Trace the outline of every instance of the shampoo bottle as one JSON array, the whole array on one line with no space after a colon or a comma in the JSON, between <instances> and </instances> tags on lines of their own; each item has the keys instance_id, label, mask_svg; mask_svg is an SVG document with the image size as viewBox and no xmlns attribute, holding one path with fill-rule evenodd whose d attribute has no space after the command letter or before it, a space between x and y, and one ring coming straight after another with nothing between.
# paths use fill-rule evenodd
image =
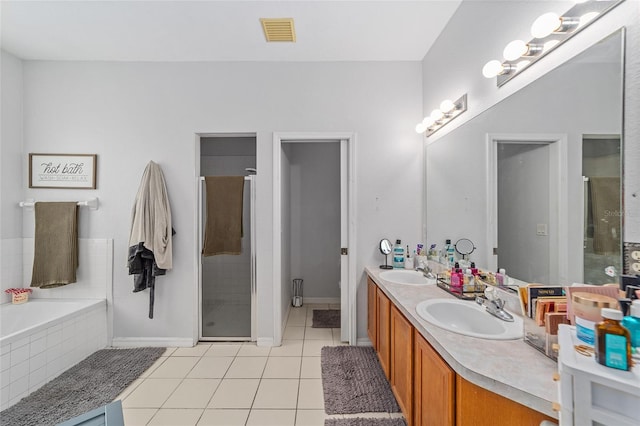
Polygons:
<instances>
[{"instance_id":1,"label":"shampoo bottle","mask_svg":"<svg viewBox=\"0 0 640 426\"><path fill-rule=\"evenodd\" d=\"M401 243L401 239L397 239L395 244L393 248L393 267L396 268L404 268L404 249Z\"/></svg>"},{"instance_id":2,"label":"shampoo bottle","mask_svg":"<svg viewBox=\"0 0 640 426\"><path fill-rule=\"evenodd\" d=\"M595 357L597 362L608 367L614 368L626 371L630 369L632 364L630 335L629 330L622 326L619 322L623 319L622 312L616 309L606 308L601 308L601 314L603 321L596 325L595 332Z\"/></svg>"},{"instance_id":3,"label":"shampoo bottle","mask_svg":"<svg viewBox=\"0 0 640 426\"><path fill-rule=\"evenodd\" d=\"M631 337L631 346L635 348L640 348L640 300L634 300L631 305L630 310L630 315L624 317L622 321L622 325L629 330Z\"/></svg>"}]
</instances>

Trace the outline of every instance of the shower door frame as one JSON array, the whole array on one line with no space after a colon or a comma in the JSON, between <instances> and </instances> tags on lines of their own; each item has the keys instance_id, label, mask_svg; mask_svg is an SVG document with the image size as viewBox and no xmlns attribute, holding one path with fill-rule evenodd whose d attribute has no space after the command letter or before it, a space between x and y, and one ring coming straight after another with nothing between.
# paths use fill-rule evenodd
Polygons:
<instances>
[{"instance_id":1,"label":"shower door frame","mask_svg":"<svg viewBox=\"0 0 640 426\"><path fill-rule=\"evenodd\" d=\"M251 247L250 260L250 282L251 324L250 341L256 341L257 297L256 274L256 218L255 211L256 191L255 187L256 175L244 176L245 183L249 181L250 199L249 213L250 217L250 242ZM247 336L227 337L229 336L215 337L203 336L202 277L202 252L204 240L203 214L204 184L204 177L199 175L198 180L198 254L199 252L198 270L198 341L247 341Z\"/></svg>"}]
</instances>

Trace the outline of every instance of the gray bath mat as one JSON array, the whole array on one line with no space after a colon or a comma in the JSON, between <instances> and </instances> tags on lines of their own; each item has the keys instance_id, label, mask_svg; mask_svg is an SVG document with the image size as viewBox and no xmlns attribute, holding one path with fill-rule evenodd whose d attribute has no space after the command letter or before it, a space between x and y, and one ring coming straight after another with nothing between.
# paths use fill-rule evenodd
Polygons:
<instances>
[{"instance_id":1,"label":"gray bath mat","mask_svg":"<svg viewBox=\"0 0 640 426\"><path fill-rule=\"evenodd\" d=\"M99 350L17 403L0 413L0 426L37 426L54 425L102 406L114 400L121 392L147 369L165 352L165 348L136 348L132 349L107 349Z\"/></svg>"},{"instance_id":2,"label":"gray bath mat","mask_svg":"<svg viewBox=\"0 0 640 426\"><path fill-rule=\"evenodd\" d=\"M340 328L340 310L330 309L326 309L322 310L314 309L312 317L312 328Z\"/></svg>"},{"instance_id":3,"label":"gray bath mat","mask_svg":"<svg viewBox=\"0 0 640 426\"><path fill-rule=\"evenodd\" d=\"M357 417L355 418L331 419L326 419L324 425L327 426L407 426L407 424L403 418L367 418Z\"/></svg>"},{"instance_id":4,"label":"gray bath mat","mask_svg":"<svg viewBox=\"0 0 640 426\"><path fill-rule=\"evenodd\" d=\"M373 412L401 412L398 405L376 356L375 351L372 347L339 346L335 347L323 347L321 351L321 364L322 380L326 414L351 414Z\"/></svg>"}]
</instances>

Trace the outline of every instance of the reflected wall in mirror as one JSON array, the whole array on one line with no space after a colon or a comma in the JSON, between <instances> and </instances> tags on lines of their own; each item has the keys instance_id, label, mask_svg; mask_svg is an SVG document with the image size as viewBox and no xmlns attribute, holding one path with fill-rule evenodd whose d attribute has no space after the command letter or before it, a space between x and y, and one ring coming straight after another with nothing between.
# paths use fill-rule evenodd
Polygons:
<instances>
[{"instance_id":1,"label":"reflected wall in mirror","mask_svg":"<svg viewBox=\"0 0 640 426\"><path fill-rule=\"evenodd\" d=\"M622 228L621 187L624 29L621 29L433 143L428 143L426 151L427 177L427 243L441 246L449 236L471 238L478 247L471 257L479 266L491 269L505 268L508 275L523 281L556 284L618 282L621 272L621 244Z\"/></svg>"}]
</instances>

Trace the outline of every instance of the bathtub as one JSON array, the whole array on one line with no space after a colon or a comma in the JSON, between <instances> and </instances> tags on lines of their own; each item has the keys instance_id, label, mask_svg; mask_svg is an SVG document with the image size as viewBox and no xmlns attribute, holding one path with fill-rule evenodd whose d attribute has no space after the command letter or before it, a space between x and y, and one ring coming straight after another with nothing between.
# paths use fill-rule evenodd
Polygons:
<instances>
[{"instance_id":1,"label":"bathtub","mask_svg":"<svg viewBox=\"0 0 640 426\"><path fill-rule=\"evenodd\" d=\"M35 299L31 298L28 302L20 305L0 304L0 385L1 389L0 410L6 409L97 350L107 346L107 326L106 299Z\"/></svg>"}]
</instances>

